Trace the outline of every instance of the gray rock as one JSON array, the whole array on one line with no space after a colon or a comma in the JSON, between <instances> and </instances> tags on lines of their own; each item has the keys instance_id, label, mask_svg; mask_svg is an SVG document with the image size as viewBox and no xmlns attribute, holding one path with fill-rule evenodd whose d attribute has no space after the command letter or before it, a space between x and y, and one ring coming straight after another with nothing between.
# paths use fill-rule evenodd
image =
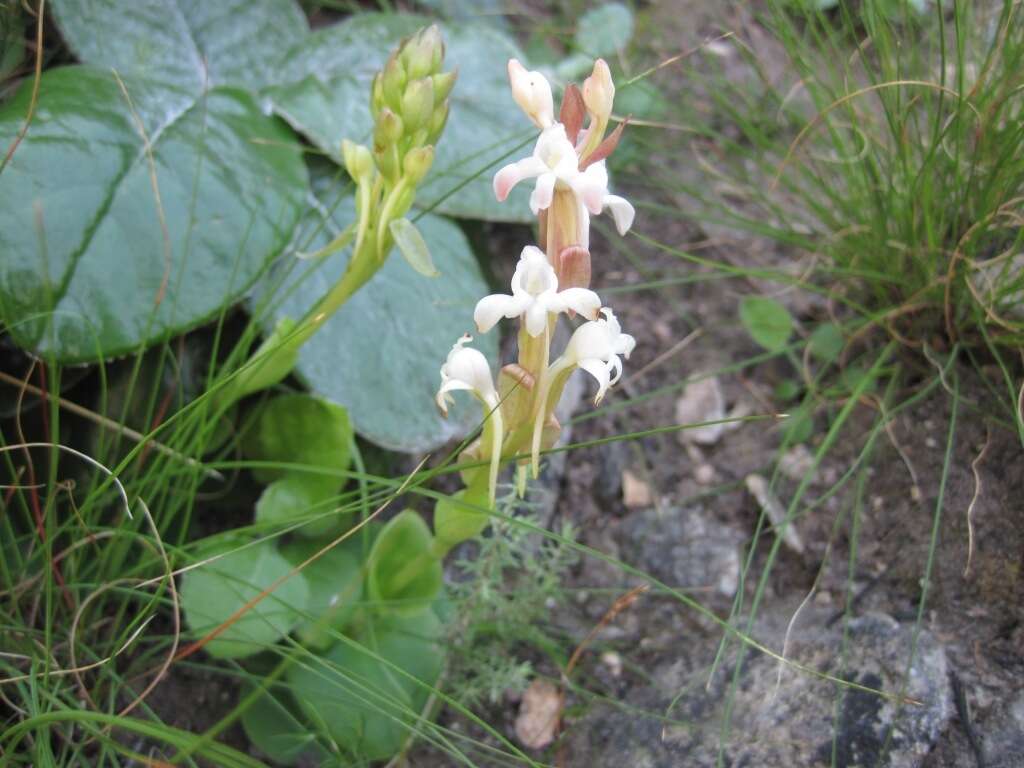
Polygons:
<instances>
[{"instance_id":1,"label":"gray rock","mask_svg":"<svg viewBox=\"0 0 1024 768\"><path fill-rule=\"evenodd\" d=\"M682 588L710 588L722 595L732 597L738 585L740 569L739 545L743 537L741 533L706 517L698 508L649 509L630 515L623 523L620 535L624 560L671 586Z\"/></svg>"},{"instance_id":2,"label":"gray rock","mask_svg":"<svg viewBox=\"0 0 1024 768\"><path fill-rule=\"evenodd\" d=\"M756 652L748 653L735 686L736 656L723 665L707 691L709 655L698 663L691 650L680 653L680 660L652 668L653 683L626 694L627 709L600 708L569 729L574 763L597 768L631 766L638 768L701 768L714 765L764 767L913 768L920 765L953 713L945 650L931 634L923 629L917 637L917 650L906 680L905 696L921 703L898 706L891 698L834 684L808 671L783 668L772 657ZM840 626L825 628L823 614L815 615L810 629L795 628L786 656L808 670L833 675L888 694L900 692L912 644L913 628L876 613L849 622L844 664L841 660L844 635ZM781 648L778 619L768 632L776 635L770 647ZM728 730L723 729L728 706L732 706ZM640 708L655 716L646 717L636 714Z\"/></svg>"},{"instance_id":3,"label":"gray rock","mask_svg":"<svg viewBox=\"0 0 1024 768\"><path fill-rule=\"evenodd\" d=\"M984 726L983 748L986 768L1024 768L1024 689L1010 700L1004 709L989 719Z\"/></svg>"}]
</instances>

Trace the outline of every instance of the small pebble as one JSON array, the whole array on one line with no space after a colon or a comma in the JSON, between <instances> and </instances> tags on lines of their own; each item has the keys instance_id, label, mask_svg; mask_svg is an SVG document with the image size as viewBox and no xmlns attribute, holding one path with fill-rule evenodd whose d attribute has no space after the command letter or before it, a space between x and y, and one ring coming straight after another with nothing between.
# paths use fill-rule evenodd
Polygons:
<instances>
[{"instance_id":1,"label":"small pebble","mask_svg":"<svg viewBox=\"0 0 1024 768\"><path fill-rule=\"evenodd\" d=\"M715 470L712 465L705 463L697 466L694 472L694 478L696 482L702 485L709 485L715 480Z\"/></svg>"}]
</instances>

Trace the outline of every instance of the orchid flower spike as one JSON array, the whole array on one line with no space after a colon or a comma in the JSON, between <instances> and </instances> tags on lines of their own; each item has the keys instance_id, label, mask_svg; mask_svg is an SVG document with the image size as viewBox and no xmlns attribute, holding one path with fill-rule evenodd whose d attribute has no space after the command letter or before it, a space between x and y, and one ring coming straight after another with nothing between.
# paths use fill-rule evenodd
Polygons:
<instances>
[{"instance_id":1,"label":"orchid flower spike","mask_svg":"<svg viewBox=\"0 0 1024 768\"><path fill-rule=\"evenodd\" d=\"M495 502L497 480L504 436L500 397L494 385L489 365L484 355L478 350L464 346L473 338L466 333L453 346L440 370L442 383L436 397L437 405L446 417L448 412L448 403L452 401L450 391L467 390L480 400L484 407L485 419L484 435L491 434L489 477L490 504Z\"/></svg>"},{"instance_id":2,"label":"orchid flower spike","mask_svg":"<svg viewBox=\"0 0 1024 768\"><path fill-rule=\"evenodd\" d=\"M545 129L554 124L554 113L552 92L550 84L540 72L527 70L517 59L513 58L508 61L508 73L514 99L524 112L538 128Z\"/></svg>"},{"instance_id":3,"label":"orchid flower spike","mask_svg":"<svg viewBox=\"0 0 1024 768\"><path fill-rule=\"evenodd\" d=\"M537 476L539 469L539 455L544 421L549 413L548 400L555 382L562 381L576 368L581 368L594 376L599 386L593 404L598 405L610 387L618 381L622 373L622 365L619 355L623 355L628 359L635 346L635 340L632 336L621 332L621 327L610 308L601 308L603 318L585 323L576 329L562 354L550 367L545 378L545 388L541 395L533 429L531 450L533 474Z\"/></svg>"},{"instance_id":4,"label":"orchid flower spike","mask_svg":"<svg viewBox=\"0 0 1024 768\"><path fill-rule=\"evenodd\" d=\"M511 319L520 316L530 337L537 337L547 330L549 313L559 313L571 310L591 320L596 318L602 303L597 294L585 288L574 287L559 291L556 273L541 250L534 246L526 246L522 252L511 282L512 295L495 294L484 297L477 304L474 313L474 320L480 333L488 332L503 317Z\"/></svg>"}]
</instances>

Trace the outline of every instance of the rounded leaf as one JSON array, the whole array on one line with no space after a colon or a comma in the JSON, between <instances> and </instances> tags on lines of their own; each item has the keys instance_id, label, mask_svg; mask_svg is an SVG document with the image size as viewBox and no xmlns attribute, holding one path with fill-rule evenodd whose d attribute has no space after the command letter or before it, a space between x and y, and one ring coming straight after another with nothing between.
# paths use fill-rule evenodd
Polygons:
<instances>
[{"instance_id":1,"label":"rounded leaf","mask_svg":"<svg viewBox=\"0 0 1024 768\"><path fill-rule=\"evenodd\" d=\"M779 352L785 347L792 333L793 321L787 309L777 301L771 298L756 296L747 296L742 299L739 312L741 321L748 332L754 340L768 351Z\"/></svg>"},{"instance_id":2,"label":"rounded leaf","mask_svg":"<svg viewBox=\"0 0 1024 768\"><path fill-rule=\"evenodd\" d=\"M414 617L379 621L372 624L353 642L340 642L320 658L292 668L288 675L289 685L313 722L324 724L332 737L346 750L363 759L380 760L389 758L402 748L428 697L429 687L437 683L443 661L443 653L439 641L442 627L433 612L426 611ZM411 679L396 671L395 667L416 679Z\"/></svg>"},{"instance_id":3,"label":"rounded leaf","mask_svg":"<svg viewBox=\"0 0 1024 768\"><path fill-rule=\"evenodd\" d=\"M185 573L181 590L181 601L187 623L196 639L211 633L262 592L291 571L291 565L279 552L274 542L267 540L252 543L238 537L229 536L212 541L200 549L199 559L217 558ZM304 579L294 576L284 580L275 590L250 607L204 647L207 652L218 658L238 658L258 653L288 633L300 621L309 596L309 589Z\"/></svg>"},{"instance_id":4,"label":"rounded leaf","mask_svg":"<svg viewBox=\"0 0 1024 768\"><path fill-rule=\"evenodd\" d=\"M339 471L347 471L351 462L351 441L354 434L345 408L327 400L303 392L277 396L262 405L256 419L254 439L246 444L247 454L252 460L302 465ZM276 468L263 467L254 469L254 475L264 483L297 473L305 477L326 478L335 491L344 484L344 478L320 474L303 472L297 468Z\"/></svg>"},{"instance_id":5,"label":"rounded leaf","mask_svg":"<svg viewBox=\"0 0 1024 768\"><path fill-rule=\"evenodd\" d=\"M376 540L367 561L367 577L368 595L373 609L398 615L409 615L423 612L439 595L443 586L443 573L441 564L433 552L433 538L425 522L415 511L405 510L386 524Z\"/></svg>"},{"instance_id":6,"label":"rounded leaf","mask_svg":"<svg viewBox=\"0 0 1024 768\"><path fill-rule=\"evenodd\" d=\"M280 122L263 114L252 96L234 88L217 88L204 92L186 92L142 79L118 78L112 71L78 66L51 69L41 77L37 113L0 180L0 315L19 345L63 362L86 362L125 354L207 321L247 290L272 257L284 250L304 206L308 178L293 135ZM8 103L0 107L0 145L9 146L22 126L32 92L30 77Z\"/></svg>"}]
</instances>

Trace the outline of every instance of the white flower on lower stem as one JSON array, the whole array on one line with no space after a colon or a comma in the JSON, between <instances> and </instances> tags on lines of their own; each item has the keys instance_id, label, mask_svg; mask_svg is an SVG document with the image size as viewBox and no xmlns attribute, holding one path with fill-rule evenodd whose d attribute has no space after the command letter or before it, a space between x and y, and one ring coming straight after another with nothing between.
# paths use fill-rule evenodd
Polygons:
<instances>
[{"instance_id":1,"label":"white flower on lower stem","mask_svg":"<svg viewBox=\"0 0 1024 768\"><path fill-rule=\"evenodd\" d=\"M484 405L485 436L489 430L491 437L489 471L489 496L492 506L495 500L497 479L504 437L504 429L500 405L501 401L494 384L489 365L484 355L476 349L464 347L473 338L466 333L453 346L440 370L442 383L436 396L437 405L447 417L448 405L453 399L449 393L453 391L464 390L470 391Z\"/></svg>"},{"instance_id":2,"label":"white flower on lower stem","mask_svg":"<svg viewBox=\"0 0 1024 768\"><path fill-rule=\"evenodd\" d=\"M484 355L478 350L463 346L473 338L466 334L455 343L440 370L442 382L436 396L437 405L445 416L448 412L448 404L454 401L449 393L459 390L468 390L490 409L498 408L500 400L494 384L489 365Z\"/></svg>"},{"instance_id":3,"label":"white flower on lower stem","mask_svg":"<svg viewBox=\"0 0 1024 768\"><path fill-rule=\"evenodd\" d=\"M559 291L556 273L541 250L534 246L526 246L522 252L511 282L512 295L498 294L486 296L477 303L474 313L474 320L480 333L488 332L502 317L509 318L522 317L528 334L532 337L540 336L547 328L548 314L572 311L592 320L596 317L602 303L597 294L587 289L576 287Z\"/></svg>"},{"instance_id":4,"label":"white flower on lower stem","mask_svg":"<svg viewBox=\"0 0 1024 768\"><path fill-rule=\"evenodd\" d=\"M594 400L595 405L599 404L609 388L618 381L622 373L622 363L618 355L622 355L628 359L635 346L635 339L631 335L622 333L620 325L611 309L604 307L601 311L603 318L585 323L576 329L560 359L555 365L572 366L584 369L597 380L599 388Z\"/></svg>"},{"instance_id":5,"label":"white flower on lower stem","mask_svg":"<svg viewBox=\"0 0 1024 768\"><path fill-rule=\"evenodd\" d=\"M504 201L512 189L523 180L536 178L536 184L530 198L531 211L535 214L550 207L556 188L568 188L574 193L578 202L582 219L583 247L588 248L589 214L598 214L606 209L610 210L620 234L625 234L632 225L635 212L633 206L622 197L609 194L607 169L603 160L591 164L584 170L579 170L579 158L561 123L556 123L542 131L531 156L505 166L495 175L493 183L496 199Z\"/></svg>"},{"instance_id":6,"label":"white flower on lower stem","mask_svg":"<svg viewBox=\"0 0 1024 768\"><path fill-rule=\"evenodd\" d=\"M597 380L599 388L593 403L598 405L610 387L618 381L622 373L622 365L619 355L623 355L628 359L636 344L635 339L630 335L622 333L620 325L611 309L602 308L603 318L585 323L576 329L562 354L545 373L544 382L534 423L531 448L531 461L534 477L538 474L541 443L544 423L555 404L548 404L555 381L563 381L573 369L581 368L591 374Z\"/></svg>"}]
</instances>

